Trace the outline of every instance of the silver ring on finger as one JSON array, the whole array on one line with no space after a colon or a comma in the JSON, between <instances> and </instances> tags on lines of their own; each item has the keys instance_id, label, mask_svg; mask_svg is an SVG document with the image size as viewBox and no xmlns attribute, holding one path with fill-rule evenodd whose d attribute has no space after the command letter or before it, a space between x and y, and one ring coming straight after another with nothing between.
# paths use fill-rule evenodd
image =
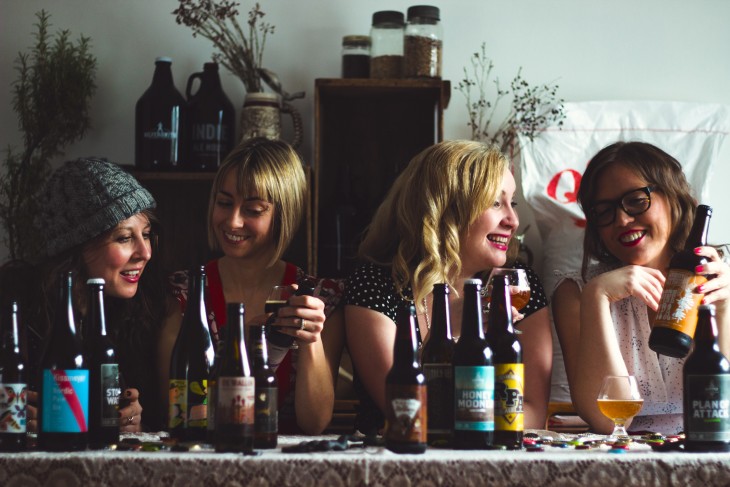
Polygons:
<instances>
[{"instance_id":1,"label":"silver ring on finger","mask_svg":"<svg viewBox=\"0 0 730 487\"><path fill-rule=\"evenodd\" d=\"M298 328L302 331L306 331L306 326L305 321L303 318L299 318L300 324L300 328Z\"/></svg>"},{"instance_id":2,"label":"silver ring on finger","mask_svg":"<svg viewBox=\"0 0 730 487\"><path fill-rule=\"evenodd\" d=\"M134 415L127 417L127 425L132 425L133 421Z\"/></svg>"}]
</instances>

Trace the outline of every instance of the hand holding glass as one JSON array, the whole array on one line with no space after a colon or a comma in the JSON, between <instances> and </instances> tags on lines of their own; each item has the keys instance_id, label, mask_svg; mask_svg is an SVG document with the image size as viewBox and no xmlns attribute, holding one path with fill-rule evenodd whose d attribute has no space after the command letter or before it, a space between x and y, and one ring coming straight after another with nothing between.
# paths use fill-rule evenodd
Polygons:
<instances>
[{"instance_id":1,"label":"hand holding glass","mask_svg":"<svg viewBox=\"0 0 730 487\"><path fill-rule=\"evenodd\" d=\"M641 409L643 405L643 400L639 392L637 383L634 376L606 376L603 381L602 385L597 398L598 406L602 414L614 422L614 428L609 438L613 438L629 437L625 427L625 423L635 416Z\"/></svg>"},{"instance_id":2,"label":"hand holding glass","mask_svg":"<svg viewBox=\"0 0 730 487\"><path fill-rule=\"evenodd\" d=\"M517 311L521 311L529 302L531 293L529 283L525 269L507 268L495 267L489 274L486 299L491 300L492 280L494 276L507 275L509 279L510 291L512 305Z\"/></svg>"}]
</instances>

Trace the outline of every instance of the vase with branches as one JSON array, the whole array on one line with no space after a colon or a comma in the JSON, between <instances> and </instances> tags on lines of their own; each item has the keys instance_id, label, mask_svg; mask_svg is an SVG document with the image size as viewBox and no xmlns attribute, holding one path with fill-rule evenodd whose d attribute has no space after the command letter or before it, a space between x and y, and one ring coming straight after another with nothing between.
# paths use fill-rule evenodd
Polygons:
<instances>
[{"instance_id":1,"label":"vase with branches","mask_svg":"<svg viewBox=\"0 0 730 487\"><path fill-rule=\"evenodd\" d=\"M0 177L0 218L5 230L5 240L11 259L32 260L40 254L40 240L34 222L38 206L37 188L41 187L50 174L50 160L63 154L63 148L82 138L90 126L90 101L95 91L96 58L91 54L90 38L82 35L74 43L69 30L63 30L53 35L49 32L50 24L48 13L42 10L37 13L35 43L28 53L19 53L14 65L19 77L13 82L13 110L17 113L23 140L22 148L7 147Z\"/></svg>"},{"instance_id":2,"label":"vase with branches","mask_svg":"<svg viewBox=\"0 0 730 487\"><path fill-rule=\"evenodd\" d=\"M201 36L211 41L217 50L213 55L214 60L222 65L241 80L247 93L263 92L264 83L281 96L284 101L288 101L305 96L304 92L290 94L284 90L277 76L269 70L263 67L263 55L268 35L274 34L275 26L263 21L265 15L258 2L248 11L247 28L242 27L238 20L239 12L237 8L240 4L230 0L179 0L178 8L173 11L177 23L189 27L193 32L193 37Z\"/></svg>"},{"instance_id":3,"label":"vase with branches","mask_svg":"<svg viewBox=\"0 0 730 487\"><path fill-rule=\"evenodd\" d=\"M473 53L470 59L470 66L464 68L464 79L459 82L457 89L464 96L469 116L468 126L471 130L471 138L497 145L506 154L511 158L516 158L520 150L518 133L532 140L544 129L550 125L562 126L565 117L563 99L558 97L558 85L554 83L532 85L523 79L521 67L507 89L502 86L497 76L492 81L493 61L486 55L486 44L482 43L478 52ZM511 103L507 114L495 128L495 117L501 102L511 95ZM490 80L494 85L494 89L490 89Z\"/></svg>"}]
</instances>

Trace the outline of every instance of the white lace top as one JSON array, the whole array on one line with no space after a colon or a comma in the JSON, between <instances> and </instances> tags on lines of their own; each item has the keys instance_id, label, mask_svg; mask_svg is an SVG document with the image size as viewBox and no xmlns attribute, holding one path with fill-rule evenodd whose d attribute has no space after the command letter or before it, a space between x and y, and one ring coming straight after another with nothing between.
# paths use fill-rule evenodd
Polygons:
<instances>
[{"instance_id":1,"label":"white lace top","mask_svg":"<svg viewBox=\"0 0 730 487\"><path fill-rule=\"evenodd\" d=\"M682 410L682 372L684 360L669 357L655 353L648 346L651 325L649 321L647 306L639 299L632 296L609 305L616 334L623 359L630 374L635 376L644 401L642 409L629 426L632 431L647 430L669 434L677 433L683 429ZM598 264L590 267L587 274L588 280L613 268L604 264ZM559 282L568 279L574 281L582 291L584 283L579 273L560 275Z\"/></svg>"}]
</instances>

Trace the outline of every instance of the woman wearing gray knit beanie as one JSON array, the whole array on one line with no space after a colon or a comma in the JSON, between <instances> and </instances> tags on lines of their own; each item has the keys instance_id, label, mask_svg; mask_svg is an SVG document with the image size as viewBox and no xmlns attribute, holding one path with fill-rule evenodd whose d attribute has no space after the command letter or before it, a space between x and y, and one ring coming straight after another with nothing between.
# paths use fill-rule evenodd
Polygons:
<instances>
[{"instance_id":1,"label":"woman wearing gray knit beanie","mask_svg":"<svg viewBox=\"0 0 730 487\"><path fill-rule=\"evenodd\" d=\"M31 290L27 298L25 320L29 325L28 363L35 366L40 356L40 339L50 327L53 319L59 274L72 271L74 275L73 299L78 329L83 333L83 322L88 307L86 281L90 278L103 278L107 328L116 349L124 386L120 406L120 430L126 432L141 431L143 424L148 429L161 430L162 414L158 399L158 385L149 370L155 367L155 353L159 326L167 311L163 281L152 257L156 249L156 219L151 211L156 205L152 195L118 165L103 160L86 158L66 162L55 170L40 194L41 207L35 222L39 235L44 241L44 255L36 270ZM35 428L35 409L29 411L29 428ZM144 421L141 415L144 403Z\"/></svg>"}]
</instances>

